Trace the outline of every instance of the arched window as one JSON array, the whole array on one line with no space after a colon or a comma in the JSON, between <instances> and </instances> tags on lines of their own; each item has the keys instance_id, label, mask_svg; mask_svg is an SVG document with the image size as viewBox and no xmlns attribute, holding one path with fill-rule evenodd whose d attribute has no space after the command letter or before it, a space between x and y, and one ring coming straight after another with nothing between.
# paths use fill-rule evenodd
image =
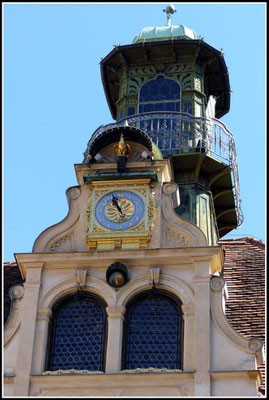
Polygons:
<instances>
[{"instance_id":1,"label":"arched window","mask_svg":"<svg viewBox=\"0 0 269 400\"><path fill-rule=\"evenodd\" d=\"M125 342L123 354L124 359L123 366L124 369L148 368L150 367L157 368L181 369L182 320L181 305L177 299L165 292L161 291L151 290L140 295L133 300L127 307L125 325Z\"/></svg>"},{"instance_id":2,"label":"arched window","mask_svg":"<svg viewBox=\"0 0 269 400\"><path fill-rule=\"evenodd\" d=\"M47 370L54 371L60 369L80 369L104 371L105 340L106 336L106 318L105 305L103 301L96 297L82 292L79 297L73 295L66 298L57 303L53 309L53 314L50 328L49 347L47 365Z\"/></svg>"},{"instance_id":3,"label":"arched window","mask_svg":"<svg viewBox=\"0 0 269 400\"><path fill-rule=\"evenodd\" d=\"M139 113L151 112L158 111L180 111L180 85L176 81L171 79L167 79L160 75L156 79L149 81L142 86L139 93Z\"/></svg>"}]
</instances>

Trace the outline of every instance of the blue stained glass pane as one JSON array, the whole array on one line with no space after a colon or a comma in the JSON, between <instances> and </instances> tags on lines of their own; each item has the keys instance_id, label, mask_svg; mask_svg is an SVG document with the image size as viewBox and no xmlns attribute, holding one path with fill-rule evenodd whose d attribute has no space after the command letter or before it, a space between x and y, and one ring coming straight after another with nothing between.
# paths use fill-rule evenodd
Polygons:
<instances>
[{"instance_id":1,"label":"blue stained glass pane","mask_svg":"<svg viewBox=\"0 0 269 400\"><path fill-rule=\"evenodd\" d=\"M149 112L154 111L154 105L152 104L145 104L144 107L144 112Z\"/></svg>"},{"instance_id":2,"label":"blue stained glass pane","mask_svg":"<svg viewBox=\"0 0 269 400\"><path fill-rule=\"evenodd\" d=\"M126 320L127 326L126 333L125 364L124 368L146 368L150 367L161 368L180 368L181 362L180 363L181 317L181 310L177 303L169 297L160 292L154 295L150 292L141 296L127 308Z\"/></svg>"},{"instance_id":3,"label":"blue stained glass pane","mask_svg":"<svg viewBox=\"0 0 269 400\"><path fill-rule=\"evenodd\" d=\"M184 103L184 112L192 114L192 103Z\"/></svg>"},{"instance_id":4,"label":"blue stained glass pane","mask_svg":"<svg viewBox=\"0 0 269 400\"><path fill-rule=\"evenodd\" d=\"M140 102L150 101L165 100L171 100L180 99L180 86L175 80L164 78L163 76L159 76L154 80L150 81L144 84L140 90L139 99Z\"/></svg>"},{"instance_id":5,"label":"blue stained glass pane","mask_svg":"<svg viewBox=\"0 0 269 400\"><path fill-rule=\"evenodd\" d=\"M70 298L55 309L52 321L51 332L51 344L48 368L49 370L68 369L80 369L97 370L102 371L104 368L104 345L106 326L106 317L105 308L97 300L82 293L82 299L76 301Z\"/></svg>"},{"instance_id":6,"label":"blue stained glass pane","mask_svg":"<svg viewBox=\"0 0 269 400\"><path fill-rule=\"evenodd\" d=\"M135 114L135 107L129 107L128 110L128 116Z\"/></svg>"},{"instance_id":7,"label":"blue stained glass pane","mask_svg":"<svg viewBox=\"0 0 269 400\"><path fill-rule=\"evenodd\" d=\"M155 111L164 111L165 109L165 104L163 103L155 103Z\"/></svg>"}]
</instances>

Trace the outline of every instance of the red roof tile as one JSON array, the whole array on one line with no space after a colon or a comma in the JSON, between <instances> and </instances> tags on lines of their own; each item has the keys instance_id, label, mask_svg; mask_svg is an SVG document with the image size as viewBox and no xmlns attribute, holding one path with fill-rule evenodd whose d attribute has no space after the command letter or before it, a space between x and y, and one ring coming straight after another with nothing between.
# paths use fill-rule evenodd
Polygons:
<instances>
[{"instance_id":1,"label":"red roof tile","mask_svg":"<svg viewBox=\"0 0 269 400\"><path fill-rule=\"evenodd\" d=\"M225 257L223 272L223 276L226 281L228 292L228 298L225 304L225 310L227 318L237 332L248 338L259 338L265 343L265 244L261 241L252 238L244 237L239 239L222 239L219 243L222 247L224 251ZM265 365L263 364L258 366L262 376L263 381L259 389L263 395L265 392Z\"/></svg>"}]
</instances>

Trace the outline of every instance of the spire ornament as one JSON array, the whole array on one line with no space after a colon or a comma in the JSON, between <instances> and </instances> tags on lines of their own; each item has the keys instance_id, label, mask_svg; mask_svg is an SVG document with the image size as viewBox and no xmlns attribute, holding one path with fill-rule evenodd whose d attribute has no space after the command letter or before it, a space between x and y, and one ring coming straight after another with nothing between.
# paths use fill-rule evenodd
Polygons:
<instances>
[{"instance_id":1,"label":"spire ornament","mask_svg":"<svg viewBox=\"0 0 269 400\"><path fill-rule=\"evenodd\" d=\"M165 12L166 12L167 16L167 24L165 25L170 26L171 26L171 20L172 16L176 11L175 7L173 6L175 5L170 5L166 7L167 8L162 11Z\"/></svg>"}]
</instances>

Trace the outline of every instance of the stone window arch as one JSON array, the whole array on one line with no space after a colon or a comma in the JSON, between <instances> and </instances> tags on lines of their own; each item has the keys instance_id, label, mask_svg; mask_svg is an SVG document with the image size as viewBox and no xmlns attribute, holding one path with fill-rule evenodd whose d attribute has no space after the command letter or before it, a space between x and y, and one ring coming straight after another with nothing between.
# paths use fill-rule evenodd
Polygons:
<instances>
[{"instance_id":1,"label":"stone window arch","mask_svg":"<svg viewBox=\"0 0 269 400\"><path fill-rule=\"evenodd\" d=\"M154 289L145 291L131 299L127 305L125 322L123 348L123 369L150 368L182 369L183 321L181 307L181 302L172 294L163 290Z\"/></svg>"},{"instance_id":2,"label":"stone window arch","mask_svg":"<svg viewBox=\"0 0 269 400\"><path fill-rule=\"evenodd\" d=\"M72 369L96 371L105 371L105 365L106 335L107 330L106 305L103 300L95 295L83 292L66 296L55 304L52 309L52 315L49 330L49 336L46 369L51 371Z\"/></svg>"}]
</instances>

